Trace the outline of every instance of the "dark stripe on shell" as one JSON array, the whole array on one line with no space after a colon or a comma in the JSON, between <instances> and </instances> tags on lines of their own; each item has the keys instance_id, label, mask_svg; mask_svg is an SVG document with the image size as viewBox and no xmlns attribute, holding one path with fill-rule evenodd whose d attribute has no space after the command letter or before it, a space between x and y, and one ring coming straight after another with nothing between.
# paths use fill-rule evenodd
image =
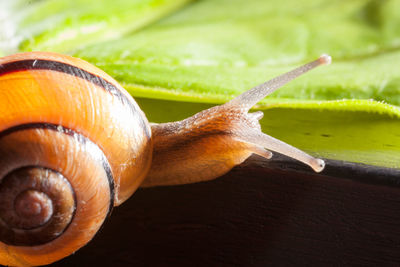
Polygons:
<instances>
[{"instance_id":1,"label":"dark stripe on shell","mask_svg":"<svg viewBox=\"0 0 400 267\"><path fill-rule=\"evenodd\" d=\"M123 105L127 105L131 111L133 115L138 115L137 113L138 111L132 101L113 84L100 76L94 74L87 71L76 66L61 62L57 61L41 59L25 59L27 60L22 60L5 63L0 65L0 76L6 74L14 72L29 70L46 70L55 71L67 74L72 76L81 78L102 88L109 93L117 98ZM145 132L147 137L149 137L150 133L143 119L140 119L140 123L142 126L142 128Z\"/></svg>"}]
</instances>

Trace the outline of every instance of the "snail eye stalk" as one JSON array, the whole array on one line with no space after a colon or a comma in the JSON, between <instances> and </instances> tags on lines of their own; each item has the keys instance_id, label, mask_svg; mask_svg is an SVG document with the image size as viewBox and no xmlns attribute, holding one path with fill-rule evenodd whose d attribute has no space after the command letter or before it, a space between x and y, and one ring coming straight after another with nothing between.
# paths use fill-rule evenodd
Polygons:
<instances>
[{"instance_id":1,"label":"snail eye stalk","mask_svg":"<svg viewBox=\"0 0 400 267\"><path fill-rule=\"evenodd\" d=\"M331 62L331 58L328 54L323 54L317 59L295 69L284 74L278 76L251 89L243 93L226 104L227 105L240 106L248 110L256 104L262 99L274 92L281 87L287 83L298 77L319 66L324 65L329 65Z\"/></svg>"},{"instance_id":2,"label":"snail eye stalk","mask_svg":"<svg viewBox=\"0 0 400 267\"><path fill-rule=\"evenodd\" d=\"M287 83L296 78L321 65L327 65L331 63L331 56L324 54L317 59L295 69L272 79L253 88L243 93L229 102L222 106L228 109L237 109L238 112L242 112L243 114L244 121L249 121L252 123L238 123L234 132L238 139L244 142L251 144L255 147L258 147L253 152L265 157L265 156L258 152L265 148L285 155L300 161L310 166L314 171L319 172L323 170L325 165L324 160L315 158L300 150L268 135L262 132L258 122L261 117L260 114L256 113L257 116L247 113L250 109L262 99L275 91ZM248 127L248 125L254 125L257 127Z\"/></svg>"}]
</instances>

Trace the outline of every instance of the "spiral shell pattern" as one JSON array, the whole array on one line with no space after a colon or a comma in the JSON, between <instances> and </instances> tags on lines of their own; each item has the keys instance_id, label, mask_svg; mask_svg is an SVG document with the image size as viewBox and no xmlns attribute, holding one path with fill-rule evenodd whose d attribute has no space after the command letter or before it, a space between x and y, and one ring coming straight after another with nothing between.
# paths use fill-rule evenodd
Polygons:
<instances>
[{"instance_id":1,"label":"spiral shell pattern","mask_svg":"<svg viewBox=\"0 0 400 267\"><path fill-rule=\"evenodd\" d=\"M42 244L54 239L62 234L72 220L76 207L75 194L69 182L62 174L46 168L28 167L23 167L12 172L3 178L0 188L0 216L2 224L0 234L0 238L4 243L12 245L28 246Z\"/></svg>"},{"instance_id":2,"label":"spiral shell pattern","mask_svg":"<svg viewBox=\"0 0 400 267\"><path fill-rule=\"evenodd\" d=\"M93 238L114 205L118 205L128 198L137 188L145 176L150 166L152 146L149 125L144 115L130 95L105 73L86 62L78 59L51 53L34 52L14 55L0 59L0 264L25 266L49 264L71 254Z\"/></svg>"}]
</instances>

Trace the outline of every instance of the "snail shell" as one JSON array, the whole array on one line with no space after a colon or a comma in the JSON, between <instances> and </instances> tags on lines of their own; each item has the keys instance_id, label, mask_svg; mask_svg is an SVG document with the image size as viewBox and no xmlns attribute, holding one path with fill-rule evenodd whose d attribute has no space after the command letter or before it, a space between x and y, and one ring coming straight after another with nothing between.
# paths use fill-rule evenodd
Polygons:
<instances>
[{"instance_id":1,"label":"snail shell","mask_svg":"<svg viewBox=\"0 0 400 267\"><path fill-rule=\"evenodd\" d=\"M87 243L98 230L114 205L118 205L127 199L139 186L149 169L152 155L152 144L150 127L143 113L130 95L109 76L102 71L82 60L52 53L34 52L0 58L0 263L6 265L39 265L52 263L72 253Z\"/></svg>"}]
</instances>

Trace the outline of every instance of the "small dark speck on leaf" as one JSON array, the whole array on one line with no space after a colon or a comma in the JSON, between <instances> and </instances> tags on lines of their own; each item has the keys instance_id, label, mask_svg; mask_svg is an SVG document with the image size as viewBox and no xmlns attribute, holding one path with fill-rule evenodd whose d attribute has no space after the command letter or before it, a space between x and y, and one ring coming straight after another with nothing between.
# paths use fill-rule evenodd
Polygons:
<instances>
[{"instance_id":1,"label":"small dark speck on leaf","mask_svg":"<svg viewBox=\"0 0 400 267\"><path fill-rule=\"evenodd\" d=\"M384 146L389 147L394 147L394 145L392 144L384 144Z\"/></svg>"}]
</instances>

